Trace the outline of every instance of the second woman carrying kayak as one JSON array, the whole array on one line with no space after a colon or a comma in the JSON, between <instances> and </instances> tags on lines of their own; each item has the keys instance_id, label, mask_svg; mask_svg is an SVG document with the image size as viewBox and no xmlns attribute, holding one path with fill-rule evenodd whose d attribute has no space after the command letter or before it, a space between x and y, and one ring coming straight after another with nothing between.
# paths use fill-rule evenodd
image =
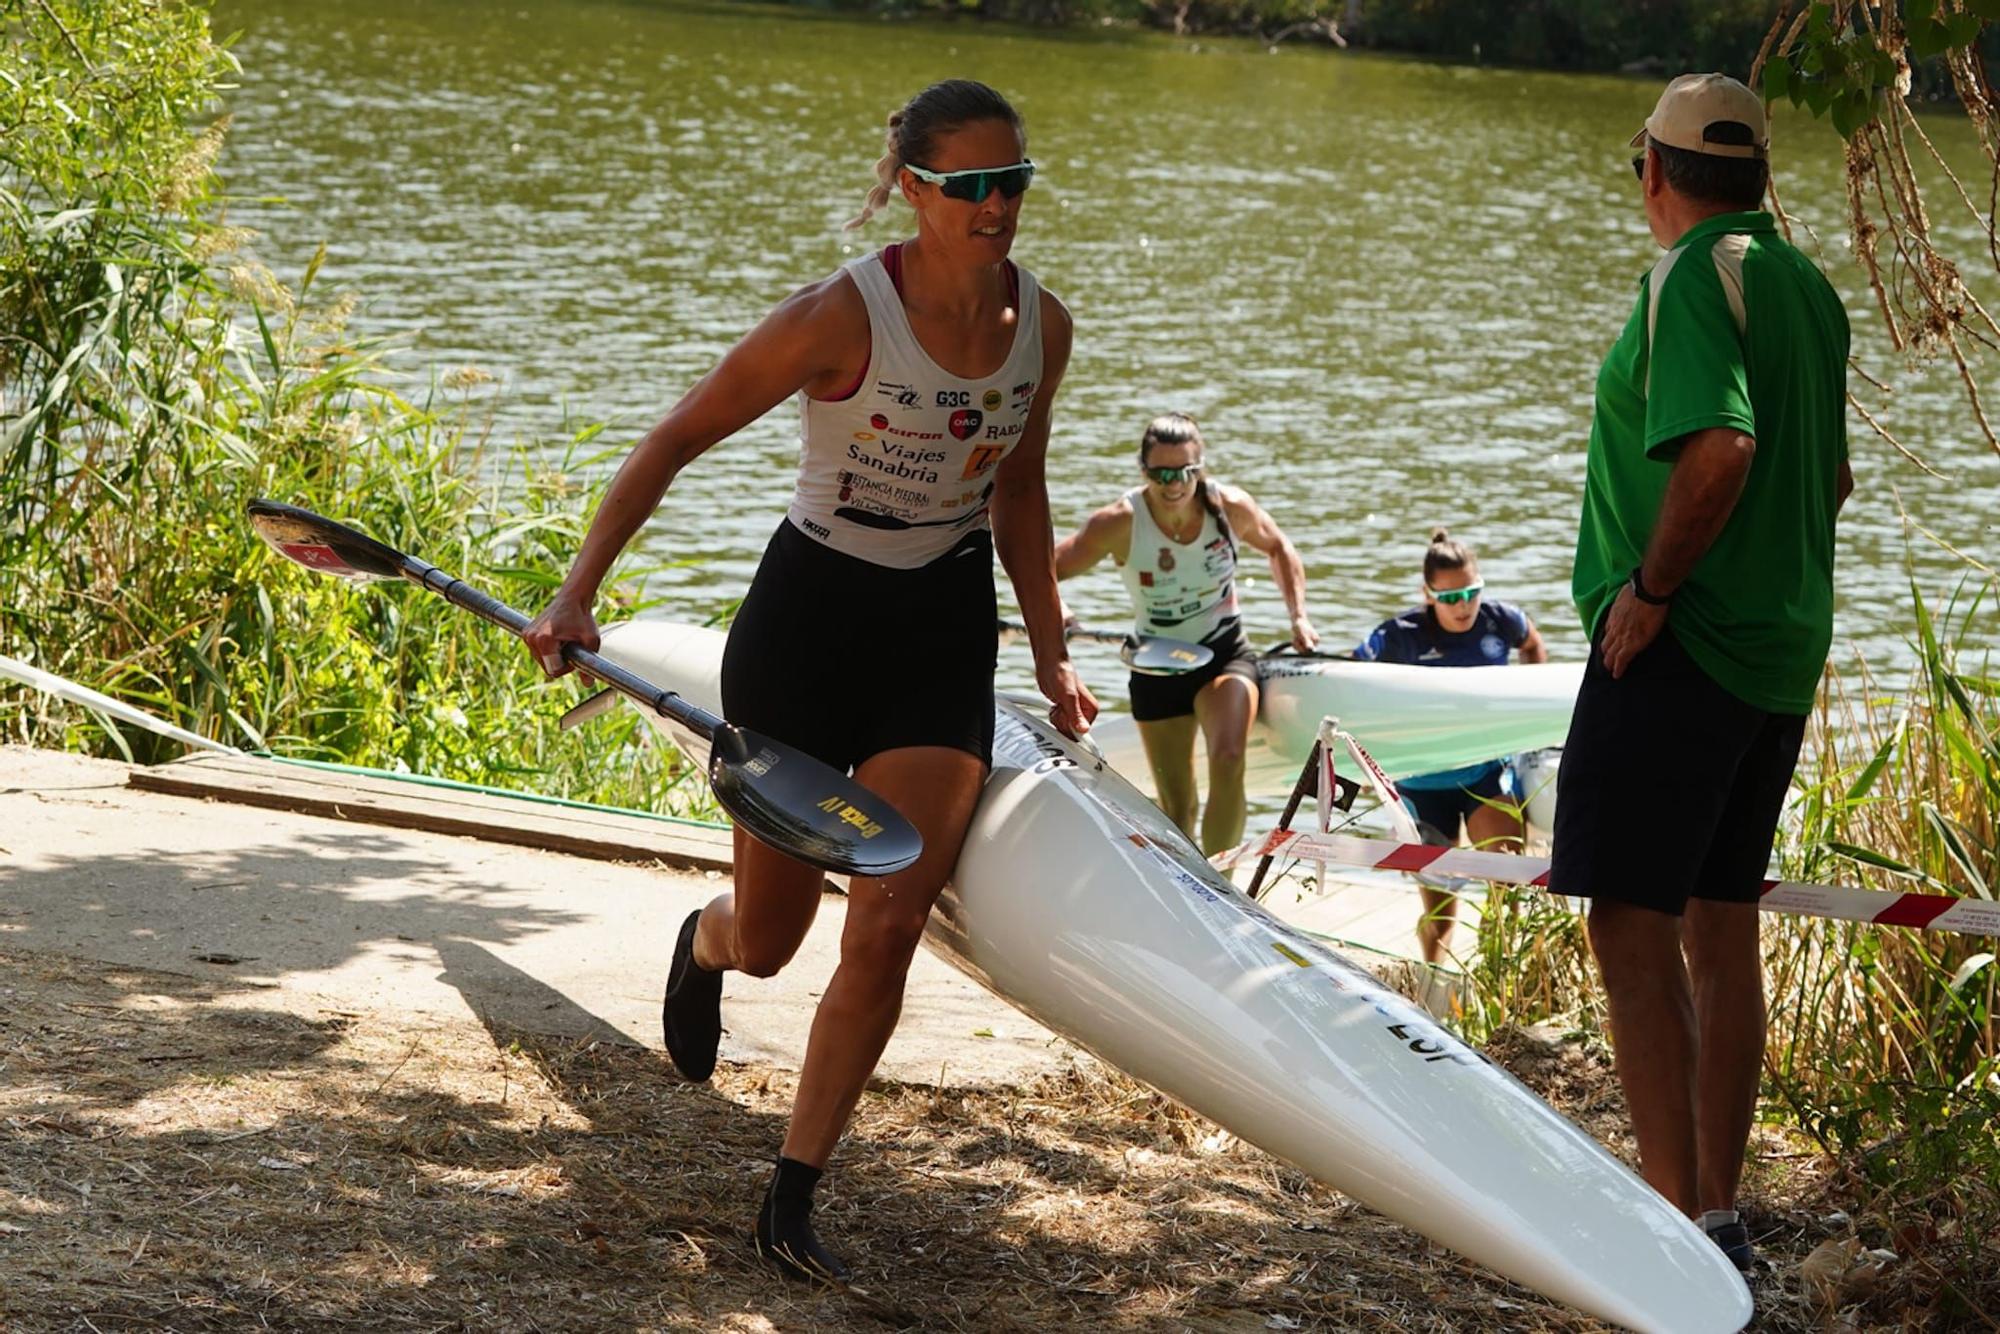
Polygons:
<instances>
[{"instance_id":1,"label":"second woman carrying kayak","mask_svg":"<svg viewBox=\"0 0 2000 1334\"><path fill-rule=\"evenodd\" d=\"M1527 615L1511 603L1486 598L1475 551L1441 528L1434 530L1422 561L1423 604L1379 624L1355 652L1357 659L1435 667L1500 666L1517 650L1523 663L1543 663L1548 657L1541 635ZM1523 828L1508 760L1499 757L1463 768L1405 778L1396 784L1428 844L1456 845L1462 824L1472 846L1498 851L1519 851ZM1420 884L1423 912L1416 931L1424 960L1440 963L1456 916L1456 897L1444 890Z\"/></svg>"},{"instance_id":2,"label":"second woman carrying kayak","mask_svg":"<svg viewBox=\"0 0 2000 1334\"><path fill-rule=\"evenodd\" d=\"M1197 671L1170 677L1131 674L1131 703L1162 810L1210 855L1237 845L1245 826L1245 752L1258 698L1256 665L1242 627L1237 596L1237 538L1268 557L1275 581L1290 613L1291 641L1301 652L1312 651L1319 639L1306 612L1304 568L1293 544L1247 492L1205 479L1204 440L1193 417L1173 411L1152 419L1141 437L1138 459L1144 482L1093 514L1080 530L1056 546L1055 571L1060 580L1085 572L1108 555L1119 567L1133 604L1136 633L1200 642L1213 650L1213 662ZM1197 830L1198 795L1192 756L1197 726L1204 740L1209 766L1208 800Z\"/></svg>"},{"instance_id":3,"label":"second woman carrying kayak","mask_svg":"<svg viewBox=\"0 0 2000 1334\"><path fill-rule=\"evenodd\" d=\"M802 447L788 514L775 531L728 636L720 674L725 716L840 768L886 799L921 831L924 854L911 868L884 878L852 878L838 964L815 1013L788 1131L753 1231L757 1251L791 1278L845 1280L848 1269L820 1244L810 1222L813 1191L898 1020L910 960L958 852L989 767L994 724L995 550L1013 582L1054 726L1075 737L1097 712L1065 651L1043 472L1051 404L1069 357L1072 324L1064 306L1007 258L1032 172L1020 118L1000 94L978 82L952 80L925 89L889 120L888 147L861 221L897 191L915 208L916 238L861 257L782 301L641 440L615 476L563 587L524 637L552 675L562 673L561 644L599 645L590 607L602 579L684 466L788 397L799 398ZM733 887L686 920L672 958L663 1013L667 1051L688 1079L707 1080L717 1059L723 974L773 975L794 956L821 902L824 874L755 841L736 830Z\"/></svg>"}]
</instances>

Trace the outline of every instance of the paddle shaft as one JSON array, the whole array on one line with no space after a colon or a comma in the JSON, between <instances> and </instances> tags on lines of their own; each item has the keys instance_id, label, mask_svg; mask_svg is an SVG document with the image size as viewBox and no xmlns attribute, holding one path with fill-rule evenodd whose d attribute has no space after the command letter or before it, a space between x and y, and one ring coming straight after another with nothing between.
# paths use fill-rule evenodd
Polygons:
<instances>
[{"instance_id":1,"label":"paddle shaft","mask_svg":"<svg viewBox=\"0 0 2000 1334\"><path fill-rule=\"evenodd\" d=\"M1110 644L1123 644L1133 637L1129 632L1098 631L1079 626L1065 626L1064 639L1081 639ZM997 625L1001 633L1027 634L1027 627L1020 623L1001 619Z\"/></svg>"},{"instance_id":2,"label":"paddle shaft","mask_svg":"<svg viewBox=\"0 0 2000 1334\"><path fill-rule=\"evenodd\" d=\"M690 728L705 739L712 739L724 721L674 692L661 689L574 642L562 646L562 656L566 661L641 705ZM502 601L429 563L399 552L404 577L446 598L449 602L520 637L530 623L530 618Z\"/></svg>"}]
</instances>

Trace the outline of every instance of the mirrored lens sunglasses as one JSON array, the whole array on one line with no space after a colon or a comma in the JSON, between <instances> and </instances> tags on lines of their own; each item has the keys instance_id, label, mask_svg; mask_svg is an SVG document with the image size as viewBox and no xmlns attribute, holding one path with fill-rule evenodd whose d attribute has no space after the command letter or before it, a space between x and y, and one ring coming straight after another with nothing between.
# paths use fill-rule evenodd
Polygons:
<instances>
[{"instance_id":1,"label":"mirrored lens sunglasses","mask_svg":"<svg viewBox=\"0 0 2000 1334\"><path fill-rule=\"evenodd\" d=\"M1434 589L1427 585L1426 590L1435 600L1444 605L1456 605L1473 601L1480 597L1483 590L1483 583L1475 583L1462 588L1443 590Z\"/></svg>"},{"instance_id":2,"label":"mirrored lens sunglasses","mask_svg":"<svg viewBox=\"0 0 2000 1334\"><path fill-rule=\"evenodd\" d=\"M940 173L912 164L905 164L905 168L921 180L937 185L941 193L947 197L974 203L983 202L995 189L1006 199L1016 198L1028 188L1036 169L1031 160L1026 159L1009 167L971 169Z\"/></svg>"}]
</instances>

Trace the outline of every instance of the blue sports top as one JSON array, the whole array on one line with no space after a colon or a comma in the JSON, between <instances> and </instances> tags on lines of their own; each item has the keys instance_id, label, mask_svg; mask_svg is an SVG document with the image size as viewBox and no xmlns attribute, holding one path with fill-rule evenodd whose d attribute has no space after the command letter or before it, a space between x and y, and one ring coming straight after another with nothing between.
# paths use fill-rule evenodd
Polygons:
<instances>
[{"instance_id":1,"label":"blue sports top","mask_svg":"<svg viewBox=\"0 0 2000 1334\"><path fill-rule=\"evenodd\" d=\"M1355 650L1355 656L1361 660L1429 666L1454 667L1504 665L1529 634L1529 620L1517 606L1500 600L1482 599L1472 627L1456 634L1442 629L1430 605L1416 607L1381 623Z\"/></svg>"}]
</instances>

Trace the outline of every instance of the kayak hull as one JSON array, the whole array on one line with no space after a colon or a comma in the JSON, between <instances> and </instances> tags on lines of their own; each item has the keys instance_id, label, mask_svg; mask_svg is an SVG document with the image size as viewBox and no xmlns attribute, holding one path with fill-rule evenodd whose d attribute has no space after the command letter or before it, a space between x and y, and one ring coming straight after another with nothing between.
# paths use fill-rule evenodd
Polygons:
<instances>
[{"instance_id":1,"label":"kayak hull","mask_svg":"<svg viewBox=\"0 0 2000 1334\"><path fill-rule=\"evenodd\" d=\"M1636 1329L1699 1333L1739 1330L1751 1313L1749 1292L1717 1247L1639 1178L1518 1082L1334 951L1289 927L1233 888L1130 782L1041 721L1038 706L997 698L994 768L926 937L932 948L1044 1025L1300 1170L1488 1267L1582 1310ZM719 632L636 622L604 632L603 656L709 708L718 708Z\"/></svg>"},{"instance_id":2,"label":"kayak hull","mask_svg":"<svg viewBox=\"0 0 2000 1334\"><path fill-rule=\"evenodd\" d=\"M1392 779L1440 771L1563 743L1584 668L1574 663L1440 669L1397 664L1270 655L1258 659L1259 705L1246 756L1246 792L1252 797L1282 797L1290 791L1315 739L1321 718L1333 716L1365 746ZM1092 734L1110 763L1149 790L1150 772L1135 722L1127 715L1103 719ZM1205 787L1206 765L1198 733L1196 776Z\"/></svg>"}]
</instances>

